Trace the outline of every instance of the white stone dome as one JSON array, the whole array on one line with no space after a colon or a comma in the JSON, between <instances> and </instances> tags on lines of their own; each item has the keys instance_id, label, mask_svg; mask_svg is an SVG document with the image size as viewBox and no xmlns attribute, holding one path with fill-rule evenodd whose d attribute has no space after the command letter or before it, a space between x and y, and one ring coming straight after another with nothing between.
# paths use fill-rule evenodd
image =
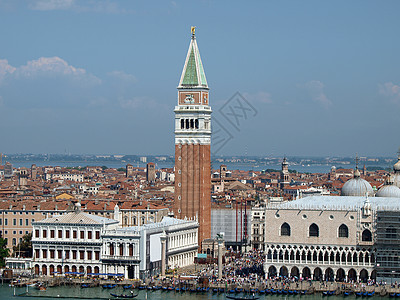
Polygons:
<instances>
[{"instance_id":1,"label":"white stone dome","mask_svg":"<svg viewBox=\"0 0 400 300\"><path fill-rule=\"evenodd\" d=\"M375 196L378 197L385 197L396 198L400 198L400 188L394 185L386 185L382 187L381 187Z\"/></svg>"},{"instance_id":2,"label":"white stone dome","mask_svg":"<svg viewBox=\"0 0 400 300\"><path fill-rule=\"evenodd\" d=\"M399 172L400 170L400 157L399 157L397 162L394 164L393 169L396 173L396 171Z\"/></svg>"},{"instance_id":3,"label":"white stone dome","mask_svg":"<svg viewBox=\"0 0 400 300\"><path fill-rule=\"evenodd\" d=\"M395 186L400 187L400 172L398 172L394 174L393 179L394 180L393 183Z\"/></svg>"},{"instance_id":4,"label":"white stone dome","mask_svg":"<svg viewBox=\"0 0 400 300\"><path fill-rule=\"evenodd\" d=\"M368 196L374 196L374 192L369 182L365 180L360 177L360 173L357 169L354 174L354 178L347 181L343 186L341 191L341 195L344 196L365 196L368 192Z\"/></svg>"}]
</instances>

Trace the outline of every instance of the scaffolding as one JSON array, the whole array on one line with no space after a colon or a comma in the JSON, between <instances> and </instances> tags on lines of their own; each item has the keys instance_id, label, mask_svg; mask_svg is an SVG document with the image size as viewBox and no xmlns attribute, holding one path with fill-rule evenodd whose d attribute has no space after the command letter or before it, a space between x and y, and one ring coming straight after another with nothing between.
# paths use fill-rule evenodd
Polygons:
<instances>
[{"instance_id":1,"label":"scaffolding","mask_svg":"<svg viewBox=\"0 0 400 300\"><path fill-rule=\"evenodd\" d=\"M376 260L376 265L377 277L391 280L398 280L400 277L400 217L400 211L379 211L378 209L376 217L376 247L377 251Z\"/></svg>"}]
</instances>

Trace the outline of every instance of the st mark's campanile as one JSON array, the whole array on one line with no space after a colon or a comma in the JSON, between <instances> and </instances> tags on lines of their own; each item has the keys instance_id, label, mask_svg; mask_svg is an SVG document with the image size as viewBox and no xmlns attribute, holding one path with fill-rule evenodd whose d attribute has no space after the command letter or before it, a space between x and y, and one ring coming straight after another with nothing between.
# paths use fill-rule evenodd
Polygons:
<instances>
[{"instance_id":1,"label":"st mark's campanile","mask_svg":"<svg viewBox=\"0 0 400 300\"><path fill-rule=\"evenodd\" d=\"M211 115L212 111L209 105L209 90L199 51L196 40L194 27L192 27L191 41L178 87L178 104L175 109L175 185L174 214L176 218L182 219L186 218L191 219L197 219L199 223L199 247L203 240L211 237L211 156L210 152L211 136Z\"/></svg>"}]
</instances>

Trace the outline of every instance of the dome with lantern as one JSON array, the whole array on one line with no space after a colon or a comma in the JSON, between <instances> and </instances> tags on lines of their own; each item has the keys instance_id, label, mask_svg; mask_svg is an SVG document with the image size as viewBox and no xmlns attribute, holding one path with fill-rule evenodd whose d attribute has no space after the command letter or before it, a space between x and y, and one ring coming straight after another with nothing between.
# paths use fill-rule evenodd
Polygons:
<instances>
[{"instance_id":1,"label":"dome with lantern","mask_svg":"<svg viewBox=\"0 0 400 300\"><path fill-rule=\"evenodd\" d=\"M378 197L379 197L400 198L400 189L398 186L394 185L394 177L393 175L389 175L384 186L379 189L375 196Z\"/></svg>"},{"instance_id":2,"label":"dome with lantern","mask_svg":"<svg viewBox=\"0 0 400 300\"><path fill-rule=\"evenodd\" d=\"M344 196L374 196L374 192L372 187L369 182L362 178L360 172L357 167L354 173L354 178L351 179L346 182L343 186L341 191L341 195Z\"/></svg>"}]
</instances>

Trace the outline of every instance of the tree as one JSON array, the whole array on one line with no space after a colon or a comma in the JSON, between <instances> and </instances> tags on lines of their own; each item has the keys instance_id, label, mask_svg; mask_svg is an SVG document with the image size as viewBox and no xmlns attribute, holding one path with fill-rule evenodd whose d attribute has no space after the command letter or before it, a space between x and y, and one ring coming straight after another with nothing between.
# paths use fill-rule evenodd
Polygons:
<instances>
[{"instance_id":1,"label":"tree","mask_svg":"<svg viewBox=\"0 0 400 300\"><path fill-rule=\"evenodd\" d=\"M18 245L13 247L13 252L16 253L17 256L24 257L32 257L33 252L32 247L32 233L28 233L30 234L25 234L22 238L21 242Z\"/></svg>"},{"instance_id":2,"label":"tree","mask_svg":"<svg viewBox=\"0 0 400 300\"><path fill-rule=\"evenodd\" d=\"M4 267L5 265L5 258L9 256L10 255L10 251L7 247L7 243L6 239L2 238L0 238L0 267Z\"/></svg>"}]
</instances>

